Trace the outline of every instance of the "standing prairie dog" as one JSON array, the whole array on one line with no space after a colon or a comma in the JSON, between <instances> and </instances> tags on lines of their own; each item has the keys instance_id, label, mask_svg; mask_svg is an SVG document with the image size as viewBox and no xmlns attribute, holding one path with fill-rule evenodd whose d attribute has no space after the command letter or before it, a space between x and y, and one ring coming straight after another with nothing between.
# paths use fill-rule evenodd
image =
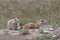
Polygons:
<instances>
[{"instance_id":1,"label":"standing prairie dog","mask_svg":"<svg viewBox=\"0 0 60 40\"><path fill-rule=\"evenodd\" d=\"M19 19L17 18L12 18L14 19L10 19L7 24L8 30L17 30L19 26Z\"/></svg>"}]
</instances>

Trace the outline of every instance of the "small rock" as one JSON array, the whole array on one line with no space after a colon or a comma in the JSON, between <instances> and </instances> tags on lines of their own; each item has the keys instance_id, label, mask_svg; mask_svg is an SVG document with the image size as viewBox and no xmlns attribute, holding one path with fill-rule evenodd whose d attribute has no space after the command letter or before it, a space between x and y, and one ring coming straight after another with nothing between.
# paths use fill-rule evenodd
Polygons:
<instances>
[{"instance_id":1,"label":"small rock","mask_svg":"<svg viewBox=\"0 0 60 40\"><path fill-rule=\"evenodd\" d=\"M19 31L12 31L11 29L8 33L11 35L20 35Z\"/></svg>"},{"instance_id":2,"label":"small rock","mask_svg":"<svg viewBox=\"0 0 60 40\"><path fill-rule=\"evenodd\" d=\"M56 37L56 35L51 36L54 37Z\"/></svg>"},{"instance_id":3,"label":"small rock","mask_svg":"<svg viewBox=\"0 0 60 40\"><path fill-rule=\"evenodd\" d=\"M48 31L43 31L43 33L48 34L50 32Z\"/></svg>"},{"instance_id":4,"label":"small rock","mask_svg":"<svg viewBox=\"0 0 60 40\"><path fill-rule=\"evenodd\" d=\"M12 33L9 35L20 35L20 33Z\"/></svg>"},{"instance_id":5,"label":"small rock","mask_svg":"<svg viewBox=\"0 0 60 40\"><path fill-rule=\"evenodd\" d=\"M49 28L49 31L54 31L54 29L53 28Z\"/></svg>"}]
</instances>

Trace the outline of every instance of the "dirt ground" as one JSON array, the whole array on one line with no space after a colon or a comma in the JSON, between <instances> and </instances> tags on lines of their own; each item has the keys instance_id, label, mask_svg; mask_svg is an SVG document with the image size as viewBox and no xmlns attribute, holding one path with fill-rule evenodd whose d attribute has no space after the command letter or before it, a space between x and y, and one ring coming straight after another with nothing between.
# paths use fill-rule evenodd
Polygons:
<instances>
[{"instance_id":1,"label":"dirt ground","mask_svg":"<svg viewBox=\"0 0 60 40\"><path fill-rule=\"evenodd\" d=\"M29 29L29 31L30 33L25 35L21 35L18 33L15 35L10 33L10 34L4 34L4 31L2 32L2 30L0 30L0 40L31 40L36 37L39 36L39 37L42 37L43 36L43 37L46 37L46 36L52 36L53 37L55 35L55 36L58 36L60 38L60 27L58 26L57 27L54 27L52 25L44 25L44 26L40 27L40 29L43 29L43 31L48 31L48 33L40 33L40 32L38 32L38 29ZM49 28L53 28L54 30L53 31L49 31ZM32 32L32 30L35 30ZM18 31L17 32L18 32Z\"/></svg>"}]
</instances>

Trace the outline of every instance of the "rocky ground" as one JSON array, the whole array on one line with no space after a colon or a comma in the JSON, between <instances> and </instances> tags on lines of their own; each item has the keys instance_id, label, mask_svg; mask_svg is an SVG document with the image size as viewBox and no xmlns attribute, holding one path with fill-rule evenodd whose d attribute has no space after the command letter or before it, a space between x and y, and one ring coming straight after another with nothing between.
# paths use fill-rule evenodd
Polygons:
<instances>
[{"instance_id":1,"label":"rocky ground","mask_svg":"<svg viewBox=\"0 0 60 40\"><path fill-rule=\"evenodd\" d=\"M23 35L19 33L21 32L17 31L12 30L14 31L10 30L2 29L0 31L0 40L31 40L35 38L36 37L49 37L47 36L55 37L59 37L60 39L60 27L59 26L55 27L57 26L54 27L53 25L45 25L41 27L40 26L40 30L43 30L43 32L39 31L39 29L29 29L29 33L24 35Z\"/></svg>"}]
</instances>

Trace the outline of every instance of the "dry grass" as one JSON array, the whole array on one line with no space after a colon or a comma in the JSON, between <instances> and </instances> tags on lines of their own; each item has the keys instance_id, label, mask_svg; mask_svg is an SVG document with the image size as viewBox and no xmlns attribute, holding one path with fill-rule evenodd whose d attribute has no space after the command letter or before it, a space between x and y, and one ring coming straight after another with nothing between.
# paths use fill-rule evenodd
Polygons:
<instances>
[{"instance_id":1,"label":"dry grass","mask_svg":"<svg viewBox=\"0 0 60 40\"><path fill-rule=\"evenodd\" d=\"M46 19L47 22L47 24L53 24L53 25L56 25L56 24L60 25L60 0L18 0L16 1L16 0L1 0L1 2L0 2L0 29L1 27L4 27L5 29L7 21L11 18L15 16L15 17L18 17L21 22L23 20L24 21L24 20L30 20L30 19L33 19L34 20L34 19L36 20L39 19L39 17L42 17L42 18ZM33 19L33 18L35 18Z\"/></svg>"}]
</instances>

